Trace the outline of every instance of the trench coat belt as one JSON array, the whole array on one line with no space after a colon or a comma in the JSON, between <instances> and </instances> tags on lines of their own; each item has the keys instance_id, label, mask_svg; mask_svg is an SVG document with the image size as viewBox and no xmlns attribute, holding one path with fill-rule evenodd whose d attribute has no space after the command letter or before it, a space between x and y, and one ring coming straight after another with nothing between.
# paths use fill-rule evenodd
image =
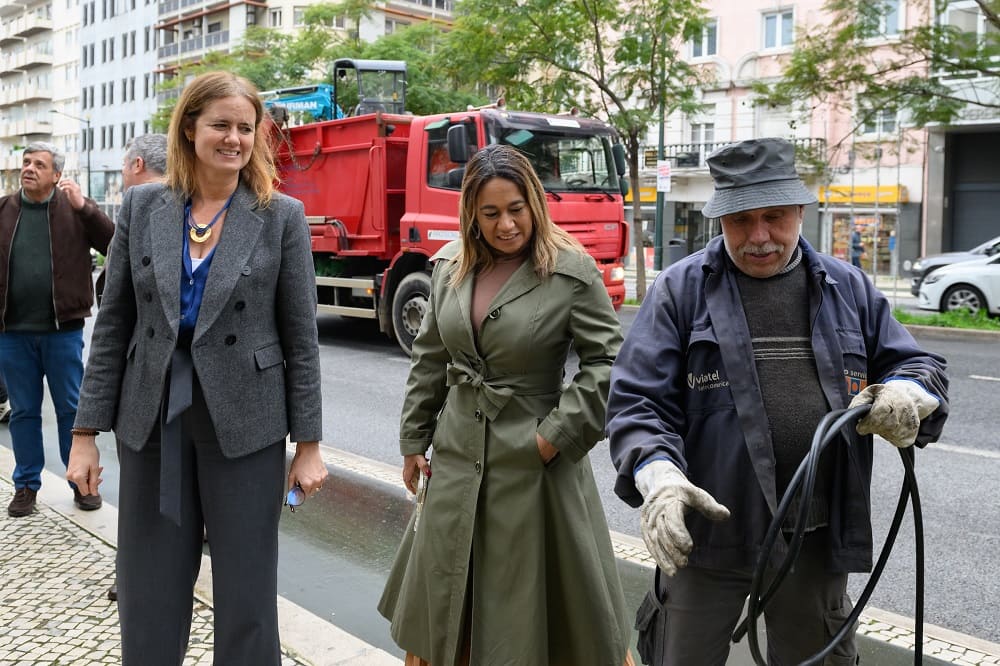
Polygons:
<instances>
[{"instance_id":1,"label":"trench coat belt","mask_svg":"<svg viewBox=\"0 0 1000 666\"><path fill-rule=\"evenodd\" d=\"M182 433L182 414L192 405L193 383L193 361L190 349L184 346L177 346L172 354L168 380L166 404L161 408L161 447L160 470L160 513L179 527L181 519Z\"/></svg>"},{"instance_id":2,"label":"trench coat belt","mask_svg":"<svg viewBox=\"0 0 1000 666\"><path fill-rule=\"evenodd\" d=\"M452 362L447 365L446 384L450 387L462 385L469 385L476 390L477 405L490 420L494 420L513 395L540 395L557 392L562 388L561 373L557 371L512 375L504 375L487 378L480 372L461 362Z\"/></svg>"}]
</instances>

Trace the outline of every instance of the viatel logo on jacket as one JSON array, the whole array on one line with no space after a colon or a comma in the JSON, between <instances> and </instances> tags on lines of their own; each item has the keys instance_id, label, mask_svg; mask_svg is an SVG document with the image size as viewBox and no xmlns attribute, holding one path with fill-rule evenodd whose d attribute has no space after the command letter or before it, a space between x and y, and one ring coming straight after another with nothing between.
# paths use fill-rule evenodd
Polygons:
<instances>
[{"instance_id":1,"label":"viatel logo on jacket","mask_svg":"<svg viewBox=\"0 0 1000 666\"><path fill-rule=\"evenodd\" d=\"M687 382L689 389L694 390L702 391L719 388L724 388L729 386L729 381L721 376L721 372L717 370L700 373L688 373Z\"/></svg>"}]
</instances>

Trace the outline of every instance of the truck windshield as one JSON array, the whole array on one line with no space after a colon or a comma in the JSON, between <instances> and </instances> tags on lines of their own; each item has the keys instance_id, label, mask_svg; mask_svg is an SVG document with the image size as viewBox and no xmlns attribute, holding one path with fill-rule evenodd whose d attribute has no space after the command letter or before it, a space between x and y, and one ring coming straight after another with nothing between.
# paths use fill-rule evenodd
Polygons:
<instances>
[{"instance_id":1,"label":"truck windshield","mask_svg":"<svg viewBox=\"0 0 1000 666\"><path fill-rule=\"evenodd\" d=\"M528 156L546 189L551 192L596 191L617 193L619 189L611 148L610 136L602 134L566 134L555 131L541 131L525 129L514 129L509 131L501 131L497 142L515 146Z\"/></svg>"}]
</instances>

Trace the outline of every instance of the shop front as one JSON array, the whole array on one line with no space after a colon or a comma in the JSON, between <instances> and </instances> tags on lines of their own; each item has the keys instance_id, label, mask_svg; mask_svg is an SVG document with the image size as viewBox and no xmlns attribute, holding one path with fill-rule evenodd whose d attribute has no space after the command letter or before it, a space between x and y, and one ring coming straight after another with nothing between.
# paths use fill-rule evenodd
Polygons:
<instances>
[{"instance_id":1,"label":"shop front","mask_svg":"<svg viewBox=\"0 0 1000 666\"><path fill-rule=\"evenodd\" d=\"M896 275L899 270L900 242L905 235L907 243L917 237L917 229L904 229L909 226L901 224L901 212L908 212L906 187L901 185L869 186L831 186L820 188L819 196L822 223L821 238L821 250L850 263L851 236L856 227L860 234L864 252L861 258L861 268L871 275ZM903 219L909 217L903 213Z\"/></svg>"}]
</instances>

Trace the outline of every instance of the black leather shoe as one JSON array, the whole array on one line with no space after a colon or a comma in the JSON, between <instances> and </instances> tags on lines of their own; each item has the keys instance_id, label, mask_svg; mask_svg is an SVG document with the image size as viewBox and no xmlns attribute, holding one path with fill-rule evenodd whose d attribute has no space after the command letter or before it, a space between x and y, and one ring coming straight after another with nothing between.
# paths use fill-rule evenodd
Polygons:
<instances>
[{"instance_id":1,"label":"black leather shoe","mask_svg":"<svg viewBox=\"0 0 1000 666\"><path fill-rule=\"evenodd\" d=\"M14 497L8 506L7 510L10 517L24 517L30 515L35 509L37 492L26 487L16 489Z\"/></svg>"},{"instance_id":2,"label":"black leather shoe","mask_svg":"<svg viewBox=\"0 0 1000 666\"><path fill-rule=\"evenodd\" d=\"M118 597L117 588L117 581L114 581L110 587L107 592L107 598L112 601L117 601Z\"/></svg>"},{"instance_id":3,"label":"black leather shoe","mask_svg":"<svg viewBox=\"0 0 1000 666\"><path fill-rule=\"evenodd\" d=\"M80 510L87 511L91 511L99 509L102 507L102 498L100 494L86 495L81 494L79 490L74 488L74 503Z\"/></svg>"}]
</instances>

